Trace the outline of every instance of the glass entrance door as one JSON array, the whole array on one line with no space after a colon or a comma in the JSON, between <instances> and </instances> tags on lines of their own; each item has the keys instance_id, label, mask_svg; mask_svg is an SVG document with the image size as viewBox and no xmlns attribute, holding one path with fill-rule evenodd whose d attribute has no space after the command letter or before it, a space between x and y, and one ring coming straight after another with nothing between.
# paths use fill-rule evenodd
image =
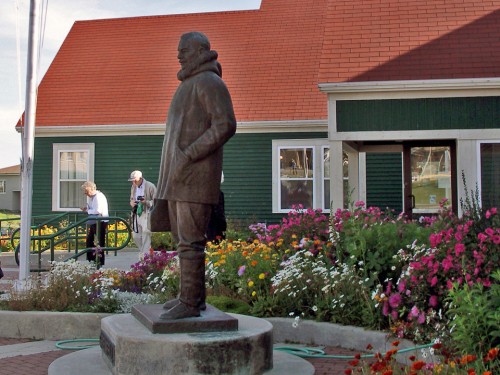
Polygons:
<instances>
[{"instance_id":1,"label":"glass entrance door","mask_svg":"<svg viewBox=\"0 0 500 375\"><path fill-rule=\"evenodd\" d=\"M442 201L446 199L454 211L456 208L456 166L455 148L454 143L449 142L447 143L426 143L415 144L409 143L404 145L404 169L405 211L411 218L411 215L420 215L433 214L438 212Z\"/></svg>"}]
</instances>

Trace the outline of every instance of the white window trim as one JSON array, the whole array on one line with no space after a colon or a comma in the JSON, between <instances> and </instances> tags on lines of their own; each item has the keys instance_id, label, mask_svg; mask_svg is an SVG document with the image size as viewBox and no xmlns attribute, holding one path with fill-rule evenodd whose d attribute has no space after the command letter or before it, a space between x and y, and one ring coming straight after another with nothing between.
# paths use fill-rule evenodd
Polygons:
<instances>
[{"instance_id":1,"label":"white window trim","mask_svg":"<svg viewBox=\"0 0 500 375\"><path fill-rule=\"evenodd\" d=\"M6 180L0 180L0 186L4 185L3 186L3 190L2 188L3 191L0 191L0 194L6 194Z\"/></svg>"},{"instance_id":2,"label":"white window trim","mask_svg":"<svg viewBox=\"0 0 500 375\"><path fill-rule=\"evenodd\" d=\"M78 208L60 208L59 175L59 156L61 152L89 152L89 160L87 174L87 179L93 181L94 177L95 144L91 143L55 143L53 146L52 178L52 211L72 211L77 212L81 210Z\"/></svg>"},{"instance_id":3,"label":"white window trim","mask_svg":"<svg viewBox=\"0 0 500 375\"><path fill-rule=\"evenodd\" d=\"M306 139L272 140L272 203L273 213L289 213L292 209L280 209L281 198L280 189L280 149L285 148L313 148L313 164L315 168L313 171L313 209L321 208L323 212L329 212L329 204L323 205L324 201L323 186L323 178L324 174L322 165L323 161L323 151L325 147L329 148L328 139Z\"/></svg>"},{"instance_id":4,"label":"white window trim","mask_svg":"<svg viewBox=\"0 0 500 375\"><path fill-rule=\"evenodd\" d=\"M482 171L481 160L481 145L485 143L488 144L496 143L500 143L500 140L478 140L477 142L477 146L476 150L477 154L477 170L476 168L477 174L477 184L479 191L480 196L479 196L481 207L482 205L482 176L481 169ZM469 186L469 190L471 189L475 189L475 186Z\"/></svg>"}]
</instances>

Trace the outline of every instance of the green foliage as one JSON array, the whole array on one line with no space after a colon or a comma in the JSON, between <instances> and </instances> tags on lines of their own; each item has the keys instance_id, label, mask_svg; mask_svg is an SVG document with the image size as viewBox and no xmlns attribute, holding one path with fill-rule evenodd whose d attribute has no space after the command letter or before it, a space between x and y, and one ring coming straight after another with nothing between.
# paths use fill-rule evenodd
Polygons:
<instances>
[{"instance_id":1,"label":"green foliage","mask_svg":"<svg viewBox=\"0 0 500 375\"><path fill-rule=\"evenodd\" d=\"M354 211L339 210L331 217L331 227L335 229L332 234L336 258L340 263L344 263L359 271L359 276L370 281L367 286L371 287L397 278L401 270L401 266L395 256L399 249L416 242L427 244L431 229L410 221L405 220L401 214L397 218L390 212L383 212L373 207L364 210L362 203L358 202Z\"/></svg>"},{"instance_id":2,"label":"green foliage","mask_svg":"<svg viewBox=\"0 0 500 375\"><path fill-rule=\"evenodd\" d=\"M500 270L496 270L492 276L495 281L488 289L479 283L474 284L470 286L466 284L461 286L455 283L446 300L449 304L448 314L450 318L451 331L450 336L451 339L450 346L458 352L462 354L471 354L483 359L489 349L500 345Z\"/></svg>"},{"instance_id":3,"label":"green foliage","mask_svg":"<svg viewBox=\"0 0 500 375\"><path fill-rule=\"evenodd\" d=\"M162 250L175 250L176 246L174 243L170 232L153 232L151 238L151 245L153 249L158 250L158 249Z\"/></svg>"},{"instance_id":4,"label":"green foliage","mask_svg":"<svg viewBox=\"0 0 500 375\"><path fill-rule=\"evenodd\" d=\"M250 305L240 300L235 299L225 296L207 296L206 301L207 303L212 305L216 308L220 310L225 312L232 313L247 315L250 313Z\"/></svg>"}]
</instances>

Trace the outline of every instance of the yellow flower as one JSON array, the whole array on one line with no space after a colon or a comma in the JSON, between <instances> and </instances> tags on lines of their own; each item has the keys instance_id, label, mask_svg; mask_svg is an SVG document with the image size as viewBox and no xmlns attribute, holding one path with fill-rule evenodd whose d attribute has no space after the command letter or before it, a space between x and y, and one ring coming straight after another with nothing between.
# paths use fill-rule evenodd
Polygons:
<instances>
[{"instance_id":1,"label":"yellow flower","mask_svg":"<svg viewBox=\"0 0 500 375\"><path fill-rule=\"evenodd\" d=\"M254 286L254 282L250 280L248 283L248 287L250 287L250 288Z\"/></svg>"},{"instance_id":2,"label":"yellow flower","mask_svg":"<svg viewBox=\"0 0 500 375\"><path fill-rule=\"evenodd\" d=\"M291 238L295 238L293 239L297 238L297 235L296 234L292 234Z\"/></svg>"},{"instance_id":3,"label":"yellow flower","mask_svg":"<svg viewBox=\"0 0 500 375\"><path fill-rule=\"evenodd\" d=\"M253 291L251 295L253 296L251 297L255 297L257 293L255 292L257 291Z\"/></svg>"},{"instance_id":4,"label":"yellow flower","mask_svg":"<svg viewBox=\"0 0 500 375\"><path fill-rule=\"evenodd\" d=\"M258 277L259 277L259 279L263 280L265 278L265 274L264 273L260 273Z\"/></svg>"}]
</instances>

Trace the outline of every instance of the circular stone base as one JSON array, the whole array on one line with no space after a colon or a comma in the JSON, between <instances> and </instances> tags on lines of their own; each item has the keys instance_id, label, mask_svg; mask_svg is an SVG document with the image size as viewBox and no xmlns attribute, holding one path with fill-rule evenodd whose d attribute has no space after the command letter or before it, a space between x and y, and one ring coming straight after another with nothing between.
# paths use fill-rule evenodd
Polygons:
<instances>
[{"instance_id":1,"label":"circular stone base","mask_svg":"<svg viewBox=\"0 0 500 375\"><path fill-rule=\"evenodd\" d=\"M113 375L111 371L102 358L101 351L98 347L87 349L72 353L59 358L50 365L48 371L48 375L66 375L70 374L89 375ZM311 363L297 356L279 351L275 351L273 357L273 369L264 372L263 375L289 375L294 374L309 375L313 375L315 370Z\"/></svg>"}]
</instances>

